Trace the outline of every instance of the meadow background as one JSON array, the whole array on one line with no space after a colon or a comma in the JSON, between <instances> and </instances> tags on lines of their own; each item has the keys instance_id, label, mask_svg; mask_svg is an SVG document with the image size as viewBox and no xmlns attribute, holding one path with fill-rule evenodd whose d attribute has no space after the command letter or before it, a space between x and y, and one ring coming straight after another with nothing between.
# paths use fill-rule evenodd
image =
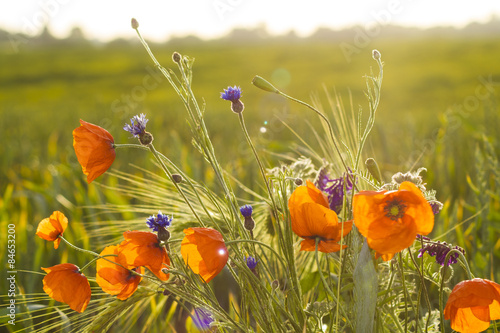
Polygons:
<instances>
[{"instance_id":1,"label":"meadow background","mask_svg":"<svg viewBox=\"0 0 500 333\"><path fill-rule=\"evenodd\" d=\"M193 84L194 93L206 102L206 120L219 160L236 179L253 188L260 175L237 122L227 102L220 99L220 92L229 85L241 86L249 131L270 167L278 166L283 154L295 158L299 157L300 140L283 125L283 121L314 147L318 146L311 127L320 124L307 109L255 88L250 83L255 74L265 77L285 93L305 101L320 100L325 112L332 117L328 96L338 95L347 110L367 109L364 76L374 64L370 50L379 49L385 64L382 97L375 126L366 148L367 156L377 160L386 180L395 172L426 167L425 182L437 192L437 198L446 205L437 218L433 236L462 247L467 251L473 274L500 282L500 168L499 160L500 22L493 20L486 24L472 24L463 29L441 28L422 30L387 26L376 36L356 44L356 29L334 32L323 29L307 39L292 35L269 37L263 27L251 31L235 30L225 38L207 41L192 37L175 39L163 44L150 44L163 67L174 67L171 58L173 51L195 58ZM123 126L134 114L145 113L149 119L148 130L155 136L155 146L195 179L210 186L213 176L192 145L183 107L164 79L155 70L146 52L137 41L118 40L105 44L85 40L76 29L68 40L54 40L47 30L37 38L18 37L22 42L14 48L6 32L0 33L0 217L1 224L0 244L5 244L8 223L16 224L16 269L36 271L63 261L83 265L88 259L62 245L59 250L34 235L38 222L56 210L62 210L71 222L65 236L75 244L97 251L101 240L87 237L95 228L92 222L124 220L147 217L139 213L102 211L93 206L104 203L127 204L134 199L103 188L98 184L115 185L120 179L106 174L90 185L86 183L72 147L72 130L79 126L79 119L101 125L113 135L117 143L136 143ZM141 174L132 164L161 174L147 153L139 150L119 150L112 169ZM24 294L41 292L41 275L18 273L18 286ZM6 290L6 246L0 247L0 290ZM358 52L347 58L341 49L348 43ZM456 281L466 275L458 268Z\"/></svg>"}]
</instances>

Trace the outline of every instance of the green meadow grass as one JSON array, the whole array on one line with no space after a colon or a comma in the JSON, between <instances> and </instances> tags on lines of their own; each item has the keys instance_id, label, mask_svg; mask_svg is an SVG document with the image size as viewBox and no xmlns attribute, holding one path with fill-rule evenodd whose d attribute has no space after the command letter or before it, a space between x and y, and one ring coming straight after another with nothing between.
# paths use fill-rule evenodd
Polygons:
<instances>
[{"instance_id":1,"label":"green meadow grass","mask_svg":"<svg viewBox=\"0 0 500 333\"><path fill-rule=\"evenodd\" d=\"M446 204L436 221L434 236L445 235L442 239L465 248L474 273L500 282L500 233L499 116L497 84L481 103L472 104L478 92L485 94L480 77L500 82L500 44L495 39L473 40L428 38L405 40L376 40L348 63L336 43L305 41L294 43L279 41L234 45L218 41L183 44L152 45L153 52L164 67L174 67L171 58L173 50L195 58L193 88L196 96L206 102L205 117L219 160L233 176L250 187L259 179L258 170L240 129L237 117L230 111L228 103L220 99L220 92L229 85L241 85L248 129L270 167L278 165L280 158L275 153L298 157L294 152L300 140L283 125L283 121L314 147L318 147L310 126L318 126L319 122L310 112L275 95L264 93L251 85L252 77L257 74L266 78L287 94L306 101L314 97L321 102L326 113L331 114L327 96L339 95L346 109L367 110L364 76L372 65L371 48L378 48L385 63L382 97L374 130L368 141L367 157L375 157L388 181L393 173L423 166L429 171L424 176L429 188L437 189L437 198ZM0 220L4 231L9 223L16 223L17 269L35 270L64 261L82 265L88 260L62 245L58 251L34 235L38 222L55 210L62 210L71 222L65 236L75 244L95 250L87 237L94 227L88 222L136 218L134 213L105 213L89 206L101 203L126 204L130 199L117 193L86 183L72 148L72 130L79 125L79 118L108 128L117 143L136 142L122 127L134 114L146 113L149 119L148 129L155 136L155 146L195 179L210 185L214 177L192 145L183 107L164 79L154 72L154 68L142 46L115 43L104 46L82 46L43 48L26 48L15 54L0 53L1 74L0 79L0 139ZM128 163L158 171L146 152L119 150L113 168L134 173L142 173ZM18 286L26 293L40 292L42 276L18 274ZM119 182L116 178L105 175L97 180L111 186ZM6 280L3 269L0 274L2 290ZM0 252L2 264L7 250L2 246ZM0 243L5 244L6 234L0 232Z\"/></svg>"}]
</instances>

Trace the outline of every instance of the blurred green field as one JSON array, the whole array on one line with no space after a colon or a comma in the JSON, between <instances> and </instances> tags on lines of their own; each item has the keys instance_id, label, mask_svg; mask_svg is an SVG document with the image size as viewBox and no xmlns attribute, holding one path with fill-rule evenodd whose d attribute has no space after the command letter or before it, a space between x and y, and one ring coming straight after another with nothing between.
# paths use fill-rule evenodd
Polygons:
<instances>
[{"instance_id":1,"label":"blurred green field","mask_svg":"<svg viewBox=\"0 0 500 333\"><path fill-rule=\"evenodd\" d=\"M300 141L281 124L280 118L313 145L317 145L308 123L318 124L317 119L308 110L255 88L250 83L254 75L264 76L287 94L308 102L315 94L329 111L325 89L332 95L337 91L347 109L368 109L364 95L365 83L364 77L375 64L371 57L372 47L380 50L385 66L381 101L374 130L369 140L367 156L375 157L385 175L422 166L428 169L425 178L429 188L437 189L437 197L445 203L445 210L437 217L434 237L450 231L444 239L466 248L475 273L484 277L500 281L500 231L500 179L498 166L500 115L498 104L500 76L500 44L498 39L445 39L436 37L421 39L375 40L347 63L337 43L312 41L290 42L282 40L232 44L219 41L152 45L153 51L163 66L174 68L171 58L173 50L195 58L193 84L194 93L206 102L206 122L221 163L238 179L251 187L258 172L239 126L238 120L229 109L229 103L220 99L220 92L229 85L241 85L249 131L261 149L276 153L288 153ZM125 204L128 199L86 183L72 148L72 131L82 119L108 128L117 143L136 143L121 127L135 114L146 113L149 119L148 130L154 134L156 147L199 181L211 184L211 176L199 155L192 146L183 106L166 81L158 75L142 46L123 43L114 43L106 45L56 46L48 48L27 46L18 53L0 52L0 220L4 231L8 223L16 223L18 269L34 270L66 260L79 264L86 262L64 247L58 251L34 235L38 222L55 210L61 210L69 217L71 226L65 234L71 242L89 247L87 222L97 219L132 219L134 214L96 214L96 210L87 206L104 202ZM128 163L155 169L144 151L120 151L112 168L137 173ZM19 285L27 292L40 292L41 278L20 277ZM98 181L114 185L117 180L104 174ZM276 166L278 157L265 153L270 166ZM3 246L0 252L2 264L6 255ZM2 231L0 244L5 244L6 235ZM6 282L2 270L0 287ZM452 230L456 225L470 217L467 222ZM494 83L485 86L484 80ZM259 130L266 126L266 134Z\"/></svg>"}]
</instances>

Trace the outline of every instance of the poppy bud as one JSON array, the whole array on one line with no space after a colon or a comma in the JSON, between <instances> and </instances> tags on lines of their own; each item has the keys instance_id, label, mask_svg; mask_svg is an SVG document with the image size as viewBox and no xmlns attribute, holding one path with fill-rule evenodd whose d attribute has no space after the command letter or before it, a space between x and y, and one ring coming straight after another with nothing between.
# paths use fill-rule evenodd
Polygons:
<instances>
[{"instance_id":1,"label":"poppy bud","mask_svg":"<svg viewBox=\"0 0 500 333\"><path fill-rule=\"evenodd\" d=\"M172 60L176 63L179 63L182 57L181 56L178 52L174 52L172 56Z\"/></svg>"},{"instance_id":2,"label":"poppy bud","mask_svg":"<svg viewBox=\"0 0 500 333\"><path fill-rule=\"evenodd\" d=\"M294 181L295 185L299 186L303 184L303 180L300 178L296 178Z\"/></svg>"},{"instance_id":3,"label":"poppy bud","mask_svg":"<svg viewBox=\"0 0 500 333\"><path fill-rule=\"evenodd\" d=\"M381 54L378 50L374 49L373 51L372 49L372 56L374 60L379 60L381 58Z\"/></svg>"},{"instance_id":4,"label":"poppy bud","mask_svg":"<svg viewBox=\"0 0 500 333\"><path fill-rule=\"evenodd\" d=\"M183 181L183 177L181 175L177 174L172 174L172 178L175 183L181 183Z\"/></svg>"},{"instance_id":5,"label":"poppy bud","mask_svg":"<svg viewBox=\"0 0 500 333\"><path fill-rule=\"evenodd\" d=\"M377 163L373 158L369 158L365 161L365 165L368 170L372 176L377 182L382 183L383 183L381 173Z\"/></svg>"},{"instance_id":6,"label":"poppy bud","mask_svg":"<svg viewBox=\"0 0 500 333\"><path fill-rule=\"evenodd\" d=\"M270 92L279 93L279 90L273 86L273 85L263 78L257 75L253 78L252 83L255 86L263 90Z\"/></svg>"},{"instance_id":7,"label":"poppy bud","mask_svg":"<svg viewBox=\"0 0 500 333\"><path fill-rule=\"evenodd\" d=\"M131 21L131 25L133 29L138 29L139 25L138 21L134 18L132 18Z\"/></svg>"}]
</instances>

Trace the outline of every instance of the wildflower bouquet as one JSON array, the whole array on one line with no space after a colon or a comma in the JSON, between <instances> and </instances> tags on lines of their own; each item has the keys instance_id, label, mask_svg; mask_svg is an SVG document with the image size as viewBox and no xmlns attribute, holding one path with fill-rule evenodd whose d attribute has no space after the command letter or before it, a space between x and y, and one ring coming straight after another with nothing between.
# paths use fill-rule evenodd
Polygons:
<instances>
[{"instance_id":1,"label":"wildflower bouquet","mask_svg":"<svg viewBox=\"0 0 500 333\"><path fill-rule=\"evenodd\" d=\"M129 331L278 332L446 332L448 325L458 332L477 332L496 328L495 320L500 319L500 284L472 276L464 249L425 237L433 231L436 216L442 207L433 190L427 189L421 175L423 167L415 172L397 173L387 183L372 157L363 164L363 149L375 121L383 77L381 54L375 50L372 55L378 67L378 74L367 76L368 117L364 125L359 116L343 113L333 122L318 108L285 94L258 75L251 81L255 87L300 104L321 119L323 135L315 132L323 151L318 153L307 147L302 150L303 155L273 168L266 168L245 125L241 88L235 86L226 88L220 97L229 102L256 160L261 178L257 188L239 182L221 168L205 122L205 106L200 105L192 89L193 60L174 51L172 59L178 71L161 66L139 32L137 20L132 25L155 65L168 81L186 109L193 143L213 172L218 187L209 188L192 178L154 146L154 135L145 130L149 119L143 114L134 116L123 128L138 140L137 144L118 144L107 130L82 120L73 134L76 155L89 184L108 170L121 149L139 149L150 152L166 179L149 172L144 179L114 171L115 176L131 184L137 205L151 216L139 221L130 221L113 244L91 250L74 247L63 235L72 223L59 211L40 222L36 234L58 247L66 245L94 257L82 268L68 262L44 268L43 289L50 298L67 306L52 303L48 315L28 309L24 314L31 323L29 331L46 332L59 330L82 332ZM465 268L469 277L449 290L453 263ZM242 200L233 189L235 184L253 199ZM116 236L116 226L110 225L101 231ZM130 195L130 187L122 186L113 189ZM339 123L355 123L348 131Z\"/></svg>"}]
</instances>

